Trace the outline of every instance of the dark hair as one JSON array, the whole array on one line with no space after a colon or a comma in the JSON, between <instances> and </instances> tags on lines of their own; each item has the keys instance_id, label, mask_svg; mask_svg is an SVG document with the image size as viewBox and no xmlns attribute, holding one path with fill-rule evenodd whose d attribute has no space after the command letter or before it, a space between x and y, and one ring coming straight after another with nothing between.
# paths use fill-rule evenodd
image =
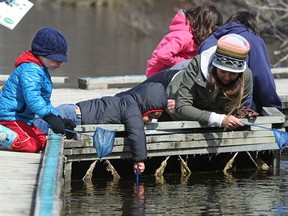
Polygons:
<instances>
[{"instance_id":1,"label":"dark hair","mask_svg":"<svg viewBox=\"0 0 288 216\"><path fill-rule=\"evenodd\" d=\"M239 24L241 24L245 26L253 31L258 35L259 35L259 31L257 22L256 17L256 15L250 12L246 11L239 11L237 12L231 16L230 17L226 22L235 22Z\"/></svg>"},{"instance_id":2,"label":"dark hair","mask_svg":"<svg viewBox=\"0 0 288 216\"><path fill-rule=\"evenodd\" d=\"M213 31L223 24L223 19L221 14L213 5L206 3L205 3L193 8L191 8L186 11L185 12L186 19L190 22L190 26L194 41L198 46L207 38L213 33Z\"/></svg>"},{"instance_id":3,"label":"dark hair","mask_svg":"<svg viewBox=\"0 0 288 216\"><path fill-rule=\"evenodd\" d=\"M228 84L223 84L220 80L217 75L217 69L214 65L211 69L211 72L209 77L210 81L210 86L213 93L213 98L216 99L216 97L222 94L226 97L229 101L225 108L226 114L230 115L236 112L237 112L241 105L243 97L244 91L244 73L239 73L239 74L238 78L234 81Z\"/></svg>"}]
</instances>

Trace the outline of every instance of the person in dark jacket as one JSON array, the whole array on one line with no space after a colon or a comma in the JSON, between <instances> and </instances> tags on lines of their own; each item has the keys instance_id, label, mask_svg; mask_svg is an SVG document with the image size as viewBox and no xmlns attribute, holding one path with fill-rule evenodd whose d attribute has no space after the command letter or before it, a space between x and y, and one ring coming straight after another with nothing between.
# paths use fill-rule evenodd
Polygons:
<instances>
[{"instance_id":1,"label":"person in dark jacket","mask_svg":"<svg viewBox=\"0 0 288 216\"><path fill-rule=\"evenodd\" d=\"M4 146L13 151L30 152L37 153L44 149L46 145L46 136L32 124L36 115L45 120L50 126L53 132L64 134L66 129L72 129L76 126L70 119L62 119L51 103L52 85L51 77L49 71L53 71L60 67L62 63L68 61L67 52L67 43L63 35L57 30L53 28L49 28L45 27L40 29L35 35L32 41L31 50L24 51L17 59L15 63L16 68L9 77L0 93L0 124L8 128L17 133L17 137L13 143L9 146Z\"/></svg>"},{"instance_id":2,"label":"person in dark jacket","mask_svg":"<svg viewBox=\"0 0 288 216\"><path fill-rule=\"evenodd\" d=\"M270 63L265 43L258 33L258 27L255 15L247 11L239 11L231 16L227 21L226 24L219 28L209 37L201 44L198 50L198 54L214 46L216 46L218 39L225 35L233 33L243 36L250 44L250 51L248 54L246 61L249 68L251 69L253 77L253 94L251 99L247 106L257 111L257 112L261 112L262 107L275 107L281 110L282 106L281 100L276 91L276 88L272 72L271 73Z\"/></svg>"},{"instance_id":3,"label":"person in dark jacket","mask_svg":"<svg viewBox=\"0 0 288 216\"><path fill-rule=\"evenodd\" d=\"M144 128L144 123L150 123L152 119L157 119L166 107L167 103L168 97L162 84L158 83L148 83L135 88L130 94L120 97L108 96L79 102L75 104L64 104L55 108L63 118L67 118L73 120L77 125L94 124L125 124L125 130L128 135L128 140L134 162L134 172L138 167L142 173L145 169L144 161L147 159L146 138ZM44 133L48 133L48 124L40 118L38 118L34 121L34 125Z\"/></svg>"}]
</instances>

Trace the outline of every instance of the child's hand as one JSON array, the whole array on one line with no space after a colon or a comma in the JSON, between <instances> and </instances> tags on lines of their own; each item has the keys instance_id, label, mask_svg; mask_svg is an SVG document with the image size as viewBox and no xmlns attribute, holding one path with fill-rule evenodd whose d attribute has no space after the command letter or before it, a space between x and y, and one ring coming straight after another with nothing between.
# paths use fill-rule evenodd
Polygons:
<instances>
[{"instance_id":1,"label":"child's hand","mask_svg":"<svg viewBox=\"0 0 288 216\"><path fill-rule=\"evenodd\" d=\"M65 132L65 126L64 122L63 122L61 117L57 115L57 116L52 113L51 113L47 114L47 115L43 117L43 121L44 119L50 126L50 127L54 133L58 134L61 133L59 134L64 134Z\"/></svg>"},{"instance_id":2,"label":"child's hand","mask_svg":"<svg viewBox=\"0 0 288 216\"><path fill-rule=\"evenodd\" d=\"M65 130L65 134L67 139L74 139L72 138L76 135L74 134L76 133L70 132L71 131L73 131L76 126L76 125L71 119L67 119L65 118L61 120L64 122L65 128L66 129L70 130L70 131L66 131L68 130Z\"/></svg>"},{"instance_id":3,"label":"child's hand","mask_svg":"<svg viewBox=\"0 0 288 216\"><path fill-rule=\"evenodd\" d=\"M137 167L140 171L140 173L143 173L145 169L145 165L143 161L139 161L141 162L134 162L134 173L136 174Z\"/></svg>"},{"instance_id":4,"label":"child's hand","mask_svg":"<svg viewBox=\"0 0 288 216\"><path fill-rule=\"evenodd\" d=\"M176 113L176 104L175 100L171 99L168 99L167 108L169 112L169 113L174 114Z\"/></svg>"},{"instance_id":5,"label":"child's hand","mask_svg":"<svg viewBox=\"0 0 288 216\"><path fill-rule=\"evenodd\" d=\"M227 129L232 130L240 126L245 126L241 123L241 119L238 118L234 116L230 115L226 116L225 116L221 125L223 128Z\"/></svg>"}]
</instances>

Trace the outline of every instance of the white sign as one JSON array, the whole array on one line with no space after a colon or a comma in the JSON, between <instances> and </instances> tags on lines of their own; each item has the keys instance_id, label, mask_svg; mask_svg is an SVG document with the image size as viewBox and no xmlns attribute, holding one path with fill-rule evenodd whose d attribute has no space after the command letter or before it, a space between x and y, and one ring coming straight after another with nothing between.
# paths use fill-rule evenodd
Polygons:
<instances>
[{"instance_id":1,"label":"white sign","mask_svg":"<svg viewBox=\"0 0 288 216\"><path fill-rule=\"evenodd\" d=\"M33 4L33 3L27 0L13 0L3 1L4 0L0 1L0 24L12 30L14 29L14 28L29 10L32 8Z\"/></svg>"}]
</instances>

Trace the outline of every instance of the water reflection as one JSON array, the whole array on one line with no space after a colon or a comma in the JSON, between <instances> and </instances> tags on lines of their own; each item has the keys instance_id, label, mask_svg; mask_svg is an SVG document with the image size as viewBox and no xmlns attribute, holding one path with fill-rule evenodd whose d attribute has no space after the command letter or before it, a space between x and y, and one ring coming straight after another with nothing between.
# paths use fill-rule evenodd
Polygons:
<instances>
[{"instance_id":1,"label":"water reflection","mask_svg":"<svg viewBox=\"0 0 288 216\"><path fill-rule=\"evenodd\" d=\"M138 190L135 184L135 178L128 177L117 180L105 179L95 179L88 184L78 181L72 182L70 190L66 191L64 195L64 204L63 215L170 215L275 215L283 215L288 214L288 182L288 161L286 160L281 162L281 169L278 176L268 171L243 172L229 172L229 174L219 173L192 173L189 178L184 179L179 175L164 175L161 182L153 176L141 176L139 180Z\"/></svg>"},{"instance_id":2,"label":"water reflection","mask_svg":"<svg viewBox=\"0 0 288 216\"><path fill-rule=\"evenodd\" d=\"M145 215L145 201L146 203L145 196L145 186L141 184L136 188L136 185L134 185L133 190L134 188L133 193L130 199L128 198L123 202L122 209L122 215L128 216L131 215L136 216Z\"/></svg>"},{"instance_id":3,"label":"water reflection","mask_svg":"<svg viewBox=\"0 0 288 216\"><path fill-rule=\"evenodd\" d=\"M91 7L79 8L72 7L55 4L32 1L34 5L13 31L12 31L0 25L0 48L2 54L0 60L0 74L10 74L14 68L14 64L15 60L20 53L30 48L31 41L36 31L43 26L49 26L57 28L64 34L68 42L68 52L69 62L62 65L61 68L51 75L56 76L69 76L69 82L68 87L78 87L77 82L79 77L117 75L145 74L146 62L150 57L153 50L160 39L166 32L171 18L175 11L174 4L181 8L181 3L171 0L158 2L156 7L144 8L138 11L138 17L144 12L155 28L151 35L144 35L138 34L137 29L130 27L125 21L129 14L127 10L133 11L133 4L126 8L118 7L103 7L95 8ZM159 8L163 9L159 15Z\"/></svg>"},{"instance_id":4,"label":"water reflection","mask_svg":"<svg viewBox=\"0 0 288 216\"><path fill-rule=\"evenodd\" d=\"M10 74L14 68L14 63L19 54L25 50L30 49L30 43L36 31L43 26L49 26L57 28L65 35L69 45L68 52L69 62L62 65L60 69L52 73L53 76L69 76L68 83L65 87L78 87L78 78L89 76L103 76L120 75L145 74L147 60L151 57L152 52L160 40L167 32L171 19L179 8L188 8L192 5L184 1L167 0L163 1L157 1L157 4L153 4L152 1L144 1L151 3L145 4L134 3L126 7L101 7L97 8L89 7L78 7L62 6L58 4L52 4L56 1L41 1L31 0L35 4L13 31L12 31L0 25L0 49L2 54L0 60L0 74ZM127 24L127 20L138 21L144 21L144 17L153 25L151 33L146 35L140 34L134 26L134 28ZM277 46L272 43L268 48L272 63L275 56L273 52ZM146 5L145 7L138 9L139 5ZM159 7L161 11L159 14Z\"/></svg>"}]
</instances>

